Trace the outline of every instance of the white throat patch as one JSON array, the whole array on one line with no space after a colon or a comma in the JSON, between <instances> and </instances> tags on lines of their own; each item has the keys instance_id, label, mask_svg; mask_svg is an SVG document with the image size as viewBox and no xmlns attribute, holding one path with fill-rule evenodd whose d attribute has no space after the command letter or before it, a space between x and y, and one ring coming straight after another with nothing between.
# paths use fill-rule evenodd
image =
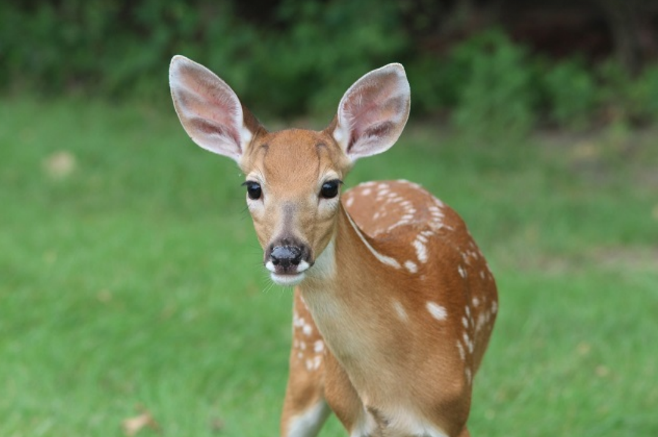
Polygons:
<instances>
[{"instance_id":1,"label":"white throat patch","mask_svg":"<svg viewBox=\"0 0 658 437\"><path fill-rule=\"evenodd\" d=\"M314 279L321 280L328 280L334 277L336 268L335 253L335 237L332 237L327 246L317 258L312 268L307 270L307 276Z\"/></svg>"}]
</instances>

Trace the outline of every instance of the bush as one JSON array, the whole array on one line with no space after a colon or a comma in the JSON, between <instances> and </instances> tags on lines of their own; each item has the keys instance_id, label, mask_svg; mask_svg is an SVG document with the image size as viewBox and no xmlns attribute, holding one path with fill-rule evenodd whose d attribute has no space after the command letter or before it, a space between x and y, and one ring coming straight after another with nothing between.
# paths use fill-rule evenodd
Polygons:
<instances>
[{"instance_id":1,"label":"bush","mask_svg":"<svg viewBox=\"0 0 658 437\"><path fill-rule=\"evenodd\" d=\"M526 133L534 124L536 95L532 87L532 70L527 52L520 46L512 43L502 32L492 31L480 35L457 47L449 57L459 68L455 69L461 79L456 108L453 114L453 121L455 125L467 132L487 135L496 134L513 135Z\"/></svg>"},{"instance_id":2,"label":"bush","mask_svg":"<svg viewBox=\"0 0 658 437\"><path fill-rule=\"evenodd\" d=\"M412 87L412 108L415 113L447 114L456 127L476 135L518 135L527 132L541 118L571 128L583 128L603 112L605 119L646 122L658 117L658 65L647 69L634 79L616 62L607 62L595 68L573 59L550 63L510 40L500 29L473 35L452 48L447 54L436 54L420 43L403 14L409 3L392 0L326 0L318 3L299 0L276 0L248 8L234 0L96 0L28 0L20 2L0 2L0 91L29 90L52 95L68 91L117 99L148 99L163 103L168 97L167 70L172 54L183 54L209 67L227 81L249 107L262 116L332 115L344 90L366 71L394 61L404 62Z\"/></svg>"},{"instance_id":3,"label":"bush","mask_svg":"<svg viewBox=\"0 0 658 437\"><path fill-rule=\"evenodd\" d=\"M583 63L577 60L567 60L548 69L540 78L547 101L549 119L559 125L580 129L587 126L592 117L598 99L597 88L594 77L585 67Z\"/></svg>"},{"instance_id":4,"label":"bush","mask_svg":"<svg viewBox=\"0 0 658 437\"><path fill-rule=\"evenodd\" d=\"M352 83L367 71L396 59L406 47L407 42L396 23L395 5L391 2L375 0L364 0L357 2L341 0L325 3L291 1L283 1L278 10L279 23L289 31L274 35L262 34L262 40L254 41L252 56L244 61L248 64L246 76L252 78L241 93L247 101L266 102L269 110L281 115L303 114L309 112L327 115L335 111L341 96Z\"/></svg>"},{"instance_id":5,"label":"bush","mask_svg":"<svg viewBox=\"0 0 658 437\"><path fill-rule=\"evenodd\" d=\"M630 99L632 106L632 112L636 114L638 118L645 122L654 121L658 118L658 65L654 64L646 68L636 81L634 81L630 91Z\"/></svg>"},{"instance_id":6,"label":"bush","mask_svg":"<svg viewBox=\"0 0 658 437\"><path fill-rule=\"evenodd\" d=\"M609 61L599 66L598 73L604 85L600 89L600 98L609 120L620 122L637 122L646 123L655 120L658 115L658 65L649 66L635 79L616 63Z\"/></svg>"},{"instance_id":7,"label":"bush","mask_svg":"<svg viewBox=\"0 0 658 437\"><path fill-rule=\"evenodd\" d=\"M220 74L247 102L255 101L266 110L281 116L305 113L329 105L334 109L346 87L366 71L397 58L407 48L407 40L397 22L397 6L393 0L335 0L324 3L283 0L273 6L274 19L268 24L240 16L231 1L193 0L87 1L81 0L62 0L56 3L36 1L22 3L4 2L0 5L0 78L3 86L29 88L51 94L78 89L87 93L116 98L131 96L151 98L167 97L167 66L173 54L180 53L201 62Z\"/></svg>"}]
</instances>

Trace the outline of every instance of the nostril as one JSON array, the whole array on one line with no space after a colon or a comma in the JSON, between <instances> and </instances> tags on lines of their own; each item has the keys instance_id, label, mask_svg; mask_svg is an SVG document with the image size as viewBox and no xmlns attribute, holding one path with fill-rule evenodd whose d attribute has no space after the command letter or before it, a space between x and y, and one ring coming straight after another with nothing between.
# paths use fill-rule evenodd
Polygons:
<instances>
[{"instance_id":1,"label":"nostril","mask_svg":"<svg viewBox=\"0 0 658 437\"><path fill-rule=\"evenodd\" d=\"M301 263L302 255L302 251L298 247L294 246L277 246L271 251L270 258L273 265L279 266L286 269L293 265L297 266Z\"/></svg>"},{"instance_id":2,"label":"nostril","mask_svg":"<svg viewBox=\"0 0 658 437\"><path fill-rule=\"evenodd\" d=\"M301 261L302 256L302 252L299 248L295 247L292 247L291 255L291 261L294 265L298 265Z\"/></svg>"}]
</instances>

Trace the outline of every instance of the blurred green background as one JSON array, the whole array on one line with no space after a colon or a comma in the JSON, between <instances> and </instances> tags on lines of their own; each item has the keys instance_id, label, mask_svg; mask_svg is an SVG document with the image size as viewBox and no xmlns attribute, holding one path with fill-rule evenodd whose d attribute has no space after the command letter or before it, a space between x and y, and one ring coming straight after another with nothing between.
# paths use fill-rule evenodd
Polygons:
<instances>
[{"instance_id":1,"label":"blurred green background","mask_svg":"<svg viewBox=\"0 0 658 437\"><path fill-rule=\"evenodd\" d=\"M250 109L270 128L289 126L324 128L343 93L361 74L391 61L404 62L412 88L412 117L398 144L386 154L360 161L347 181L348 187L364 180L405 178L419 182L462 214L487 257L499 283L501 312L483 367L477 377L470 426L472 435L658 436L658 128L658 6L648 2L614 0L525 2L508 0L254 1L30 1L0 3L0 436L276 436L286 377L291 328L290 291L270 285L244 202L243 178L233 163L193 147L178 122L170 102L166 73L170 57L180 53L210 67L230 84ZM344 432L332 418L320 436L344 436Z\"/></svg>"},{"instance_id":2,"label":"blurred green background","mask_svg":"<svg viewBox=\"0 0 658 437\"><path fill-rule=\"evenodd\" d=\"M287 0L270 1L98 0L26 0L0 4L0 88L9 93L33 91L50 95L72 94L116 99L145 99L161 103L166 99L166 75L161 74L174 53L184 54L218 72L250 106L258 105L260 116L285 117L304 115L329 116L337 98L359 75L392 60L403 62L413 85L414 113L446 115L460 127L480 125L526 129L546 124L581 128L620 119L646 123L658 115L658 64L658 5L638 0L547 1L537 5L518 0L347 0L313 1Z\"/></svg>"}]
</instances>

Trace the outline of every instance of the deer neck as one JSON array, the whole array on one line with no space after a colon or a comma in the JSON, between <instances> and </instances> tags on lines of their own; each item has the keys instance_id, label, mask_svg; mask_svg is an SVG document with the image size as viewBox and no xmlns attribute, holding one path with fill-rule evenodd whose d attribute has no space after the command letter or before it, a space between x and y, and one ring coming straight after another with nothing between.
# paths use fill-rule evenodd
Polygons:
<instances>
[{"instance_id":1,"label":"deer neck","mask_svg":"<svg viewBox=\"0 0 658 437\"><path fill-rule=\"evenodd\" d=\"M376 275L386 265L399 268L397 261L383 254L374 248L370 239L361 231L348 213L341 204L339 208L338 216L333 236L325 249L317 259L315 265L308 275L307 279L299 286L304 297L313 298L315 293L323 293L337 299L349 299L351 295L367 292L372 277Z\"/></svg>"},{"instance_id":2,"label":"deer neck","mask_svg":"<svg viewBox=\"0 0 658 437\"><path fill-rule=\"evenodd\" d=\"M400 266L396 261L377 250L341 205L334 235L328 246L318 258L311 274L299 285L301 294L329 348L343 364L349 367L349 362L358 358L364 358L364 351L377 349L373 338L376 332L369 332L386 321L390 316L387 304L387 280L391 280L382 270L394 270Z\"/></svg>"}]
</instances>

